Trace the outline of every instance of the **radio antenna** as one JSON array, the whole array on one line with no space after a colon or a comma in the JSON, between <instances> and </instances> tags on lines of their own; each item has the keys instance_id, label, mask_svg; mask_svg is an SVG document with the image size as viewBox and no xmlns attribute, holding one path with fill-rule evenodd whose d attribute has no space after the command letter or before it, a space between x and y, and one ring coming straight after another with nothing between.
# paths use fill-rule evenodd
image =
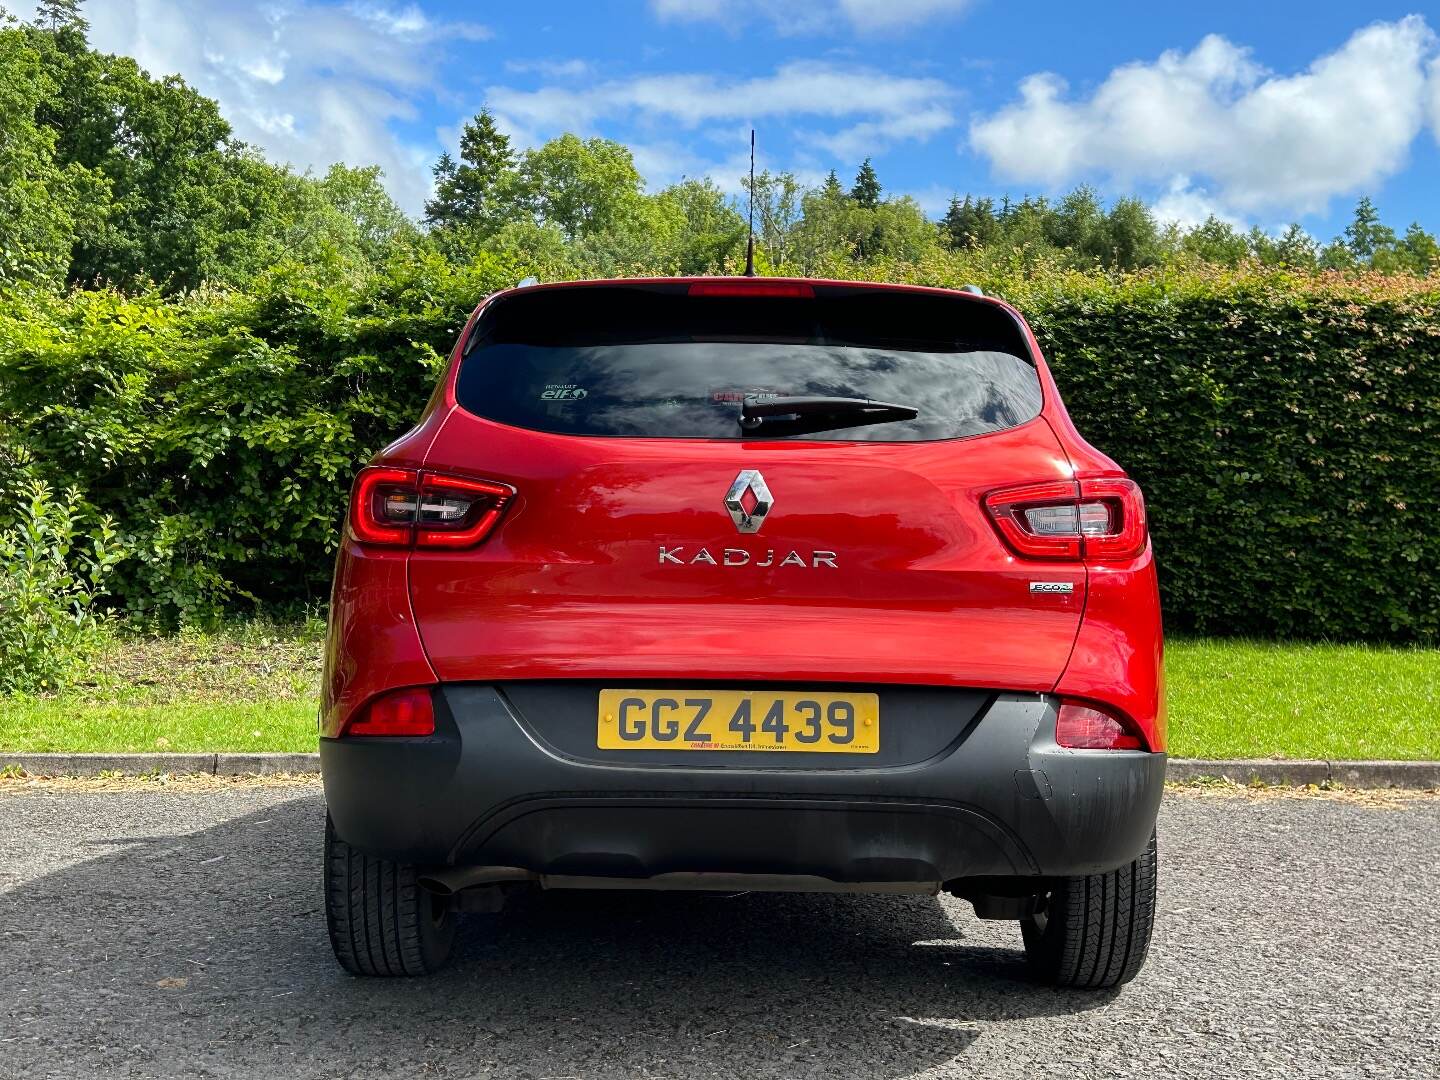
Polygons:
<instances>
[{"instance_id":1,"label":"radio antenna","mask_svg":"<svg viewBox=\"0 0 1440 1080\"><path fill-rule=\"evenodd\" d=\"M754 189L755 181L754 176L755 154L755 131L752 127L750 135L750 165L748 206L749 220L745 274L748 278L756 276L754 261Z\"/></svg>"}]
</instances>

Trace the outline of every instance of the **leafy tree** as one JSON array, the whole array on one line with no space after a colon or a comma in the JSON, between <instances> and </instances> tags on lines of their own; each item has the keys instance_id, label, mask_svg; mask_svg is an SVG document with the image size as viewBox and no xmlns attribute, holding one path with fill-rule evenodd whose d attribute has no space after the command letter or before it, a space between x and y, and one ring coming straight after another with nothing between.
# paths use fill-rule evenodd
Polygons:
<instances>
[{"instance_id":1,"label":"leafy tree","mask_svg":"<svg viewBox=\"0 0 1440 1080\"><path fill-rule=\"evenodd\" d=\"M1411 273L1424 275L1428 261L1426 257L1426 240L1431 238L1416 223L1412 225L1405 238L1397 238L1391 243L1378 246L1368 260L1368 266L1383 273ZM1365 265L1364 261L1357 260L1361 265Z\"/></svg>"},{"instance_id":2,"label":"leafy tree","mask_svg":"<svg viewBox=\"0 0 1440 1080\"><path fill-rule=\"evenodd\" d=\"M1362 265L1356 257L1354 253L1342 238L1337 237L1319 251L1317 257L1317 268L1324 270L1353 270Z\"/></svg>"},{"instance_id":3,"label":"leafy tree","mask_svg":"<svg viewBox=\"0 0 1440 1080\"><path fill-rule=\"evenodd\" d=\"M744 252L747 224L730 199L709 178L702 180L686 179L664 190L654 197L660 208L673 208L678 227L670 238L666 261L681 275L721 272L729 260Z\"/></svg>"},{"instance_id":4,"label":"leafy tree","mask_svg":"<svg viewBox=\"0 0 1440 1080\"><path fill-rule=\"evenodd\" d=\"M1137 197L1118 198L1105 217L1103 240L1110 264L1125 269L1133 269L1156 264L1160 259L1160 240L1159 231L1153 216L1144 202Z\"/></svg>"},{"instance_id":5,"label":"leafy tree","mask_svg":"<svg viewBox=\"0 0 1440 1080\"><path fill-rule=\"evenodd\" d=\"M928 221L918 203L908 196L879 202L869 209L828 180L822 187L802 193L800 219L793 228L790 255L805 274L845 272L827 269L833 261L842 257L858 261L883 258L915 262L922 258L926 250L937 244L937 227Z\"/></svg>"},{"instance_id":6,"label":"leafy tree","mask_svg":"<svg viewBox=\"0 0 1440 1080\"><path fill-rule=\"evenodd\" d=\"M1108 262L1111 256L1109 231L1106 214L1096 191L1088 186L1082 186L1066 195L1045 215L1044 228L1045 238L1053 247L1074 252L1081 261L1093 261Z\"/></svg>"},{"instance_id":7,"label":"leafy tree","mask_svg":"<svg viewBox=\"0 0 1440 1080\"><path fill-rule=\"evenodd\" d=\"M928 220L919 204L909 195L883 201L871 211L866 211L869 221L869 232L862 246L864 252L868 257L893 259L906 262L918 262L927 250L937 244L938 228Z\"/></svg>"},{"instance_id":8,"label":"leafy tree","mask_svg":"<svg viewBox=\"0 0 1440 1080\"><path fill-rule=\"evenodd\" d=\"M642 182L629 149L616 142L599 138L583 140L568 133L524 154L519 165L520 192L538 221L556 225L569 240L631 226L639 216L642 202Z\"/></svg>"},{"instance_id":9,"label":"leafy tree","mask_svg":"<svg viewBox=\"0 0 1440 1080\"><path fill-rule=\"evenodd\" d=\"M819 273L829 258L840 255L853 257L857 236L865 231L855 220L865 214L856 201L847 195L832 170L822 188L803 192L800 198L800 216L793 231L791 250L793 259L802 273L809 275Z\"/></svg>"},{"instance_id":10,"label":"leafy tree","mask_svg":"<svg viewBox=\"0 0 1440 1080\"><path fill-rule=\"evenodd\" d=\"M1406 270L1421 276L1427 275L1440 267L1440 246L1434 236L1423 229L1418 222L1413 222L1395 246L1393 257L1396 268Z\"/></svg>"},{"instance_id":11,"label":"leafy tree","mask_svg":"<svg viewBox=\"0 0 1440 1080\"><path fill-rule=\"evenodd\" d=\"M355 243L371 261L379 262L393 245L416 238L417 232L413 224L383 186L383 172L378 165L354 168L338 163L331 166L323 178L315 182L320 197L352 231Z\"/></svg>"},{"instance_id":12,"label":"leafy tree","mask_svg":"<svg viewBox=\"0 0 1440 1080\"><path fill-rule=\"evenodd\" d=\"M556 226L525 218L504 223L479 249L516 268L515 281L532 273L543 280L559 280L590 275L579 267L575 247Z\"/></svg>"},{"instance_id":13,"label":"leafy tree","mask_svg":"<svg viewBox=\"0 0 1440 1080\"><path fill-rule=\"evenodd\" d=\"M1313 269L1317 266L1318 253L1316 241L1297 223L1291 223L1276 242L1273 250L1274 260L1277 265L1308 269Z\"/></svg>"},{"instance_id":14,"label":"leafy tree","mask_svg":"<svg viewBox=\"0 0 1440 1080\"><path fill-rule=\"evenodd\" d=\"M755 176L753 187L748 176L742 178L742 183L752 201L757 232L757 261L762 254L771 267L781 267L791 254L794 234L801 221L803 189L792 173L773 174L765 170Z\"/></svg>"},{"instance_id":15,"label":"leafy tree","mask_svg":"<svg viewBox=\"0 0 1440 1080\"><path fill-rule=\"evenodd\" d=\"M67 29L53 33L31 27L26 32L56 90L45 98L36 118L55 133L55 162L61 167L79 166L109 185L109 199L91 215L92 225L75 229L68 279L73 283L160 281L175 289L190 289L207 280L234 280L237 262L253 265L257 228L283 188L283 173L234 138L216 103L192 89L176 75L154 80L129 57L104 55L88 48L81 34Z\"/></svg>"},{"instance_id":16,"label":"leafy tree","mask_svg":"<svg viewBox=\"0 0 1440 1080\"><path fill-rule=\"evenodd\" d=\"M355 271L378 265L419 238L418 230L395 204L381 184L379 167L351 168L342 164L333 165L322 178L296 175L261 162L257 165L273 172L256 178L251 195L264 194L263 205L252 205L253 227L230 249L229 272L235 280L244 280L263 272L276 262L291 261L321 265L340 271Z\"/></svg>"},{"instance_id":17,"label":"leafy tree","mask_svg":"<svg viewBox=\"0 0 1440 1080\"><path fill-rule=\"evenodd\" d=\"M882 190L876 173L868 157L861 164L851 191L850 196L863 208L873 210L878 206Z\"/></svg>"},{"instance_id":18,"label":"leafy tree","mask_svg":"<svg viewBox=\"0 0 1440 1080\"><path fill-rule=\"evenodd\" d=\"M1203 262L1226 266L1236 266L1250 254L1252 244L1233 225L1210 215L1205 222L1184 234L1180 242L1181 250Z\"/></svg>"},{"instance_id":19,"label":"leafy tree","mask_svg":"<svg viewBox=\"0 0 1440 1080\"><path fill-rule=\"evenodd\" d=\"M1244 235L1246 250L1246 257L1265 266L1274 266L1279 265L1278 251L1278 240L1256 225L1251 227Z\"/></svg>"},{"instance_id":20,"label":"leafy tree","mask_svg":"<svg viewBox=\"0 0 1440 1080\"><path fill-rule=\"evenodd\" d=\"M1007 194L1002 200L998 221L1000 228L1000 242L1007 248L1020 251L1041 252L1051 250L1049 225L1051 210L1048 200L1044 196L1032 197L1027 195L1018 203L1012 202Z\"/></svg>"},{"instance_id":21,"label":"leafy tree","mask_svg":"<svg viewBox=\"0 0 1440 1080\"><path fill-rule=\"evenodd\" d=\"M83 166L56 162L56 134L38 120L38 114L56 90L40 55L21 30L0 27L0 284L22 282L58 287L66 278L73 235L77 229L97 227L107 199L106 185Z\"/></svg>"},{"instance_id":22,"label":"leafy tree","mask_svg":"<svg viewBox=\"0 0 1440 1080\"><path fill-rule=\"evenodd\" d=\"M460 161L456 162L448 153L443 154L433 169L436 193L425 205L425 220L434 228L451 228L464 225L489 233L514 216L518 185L514 157L509 138L499 130L490 110L483 110L464 126L460 143Z\"/></svg>"}]
</instances>

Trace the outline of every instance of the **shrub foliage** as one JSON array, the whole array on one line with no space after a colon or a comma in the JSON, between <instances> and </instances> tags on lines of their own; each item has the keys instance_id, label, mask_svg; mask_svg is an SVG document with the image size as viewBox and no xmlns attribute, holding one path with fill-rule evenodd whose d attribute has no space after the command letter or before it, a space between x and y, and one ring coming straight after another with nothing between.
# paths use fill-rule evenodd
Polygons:
<instances>
[{"instance_id":1,"label":"shrub foliage","mask_svg":"<svg viewBox=\"0 0 1440 1080\"><path fill-rule=\"evenodd\" d=\"M0 694L51 692L69 683L100 643L104 621L95 604L115 566L124 557L116 541L113 522L103 517L90 532L84 531L82 500L73 489L59 498L41 481L31 480L21 485L14 525L0 530Z\"/></svg>"},{"instance_id":2,"label":"shrub foliage","mask_svg":"<svg viewBox=\"0 0 1440 1080\"><path fill-rule=\"evenodd\" d=\"M1433 641L1440 628L1440 281L1407 277L1294 275L1279 271L1157 270L1131 275L1048 271L1016 273L954 255L915 264L870 263L860 272L882 278L951 285L973 280L1013 301L1030 318L1081 432L1135 475L1146 491L1171 627L1237 634ZM344 501L354 469L416 418L472 304L529 269L489 256L455 264L434 255L409 254L362 278L321 278L313 271L274 269L244 292L129 297L102 290L0 300L0 444L16 443L52 485L79 488L95 511L113 516L129 557L115 570L112 593L127 610L170 619L248 605L318 601L324 596Z\"/></svg>"}]
</instances>

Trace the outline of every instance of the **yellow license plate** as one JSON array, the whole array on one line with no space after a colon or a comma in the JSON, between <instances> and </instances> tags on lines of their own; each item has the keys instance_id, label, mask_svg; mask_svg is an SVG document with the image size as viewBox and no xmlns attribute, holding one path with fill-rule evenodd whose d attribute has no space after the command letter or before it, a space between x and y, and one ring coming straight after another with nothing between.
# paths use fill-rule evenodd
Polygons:
<instances>
[{"instance_id":1,"label":"yellow license plate","mask_svg":"<svg viewBox=\"0 0 1440 1080\"><path fill-rule=\"evenodd\" d=\"M720 751L769 751L867 754L879 751L879 696L869 692L840 694L722 690L660 690L604 689L599 694L597 746L605 750L646 749Z\"/></svg>"}]
</instances>

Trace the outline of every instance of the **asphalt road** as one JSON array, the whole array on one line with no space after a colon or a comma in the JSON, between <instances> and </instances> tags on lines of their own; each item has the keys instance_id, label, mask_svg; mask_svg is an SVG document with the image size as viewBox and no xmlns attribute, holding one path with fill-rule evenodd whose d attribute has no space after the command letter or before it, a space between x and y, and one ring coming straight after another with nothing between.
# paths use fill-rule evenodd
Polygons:
<instances>
[{"instance_id":1,"label":"asphalt road","mask_svg":"<svg viewBox=\"0 0 1440 1080\"><path fill-rule=\"evenodd\" d=\"M1440 1073L1440 799L1383 808L1322 799L1257 801L1190 795L1168 796L1160 824L1162 891L1156 942L1141 978L1117 994L1058 993L1026 983L1014 925L982 922L951 899L757 895L549 894L466 924L456 965L428 981L362 981L342 975L329 954L320 902L321 798L316 788L254 788L207 792L5 793L0 801L0 1076L263 1076L750 1077L1435 1076Z\"/></svg>"}]
</instances>

